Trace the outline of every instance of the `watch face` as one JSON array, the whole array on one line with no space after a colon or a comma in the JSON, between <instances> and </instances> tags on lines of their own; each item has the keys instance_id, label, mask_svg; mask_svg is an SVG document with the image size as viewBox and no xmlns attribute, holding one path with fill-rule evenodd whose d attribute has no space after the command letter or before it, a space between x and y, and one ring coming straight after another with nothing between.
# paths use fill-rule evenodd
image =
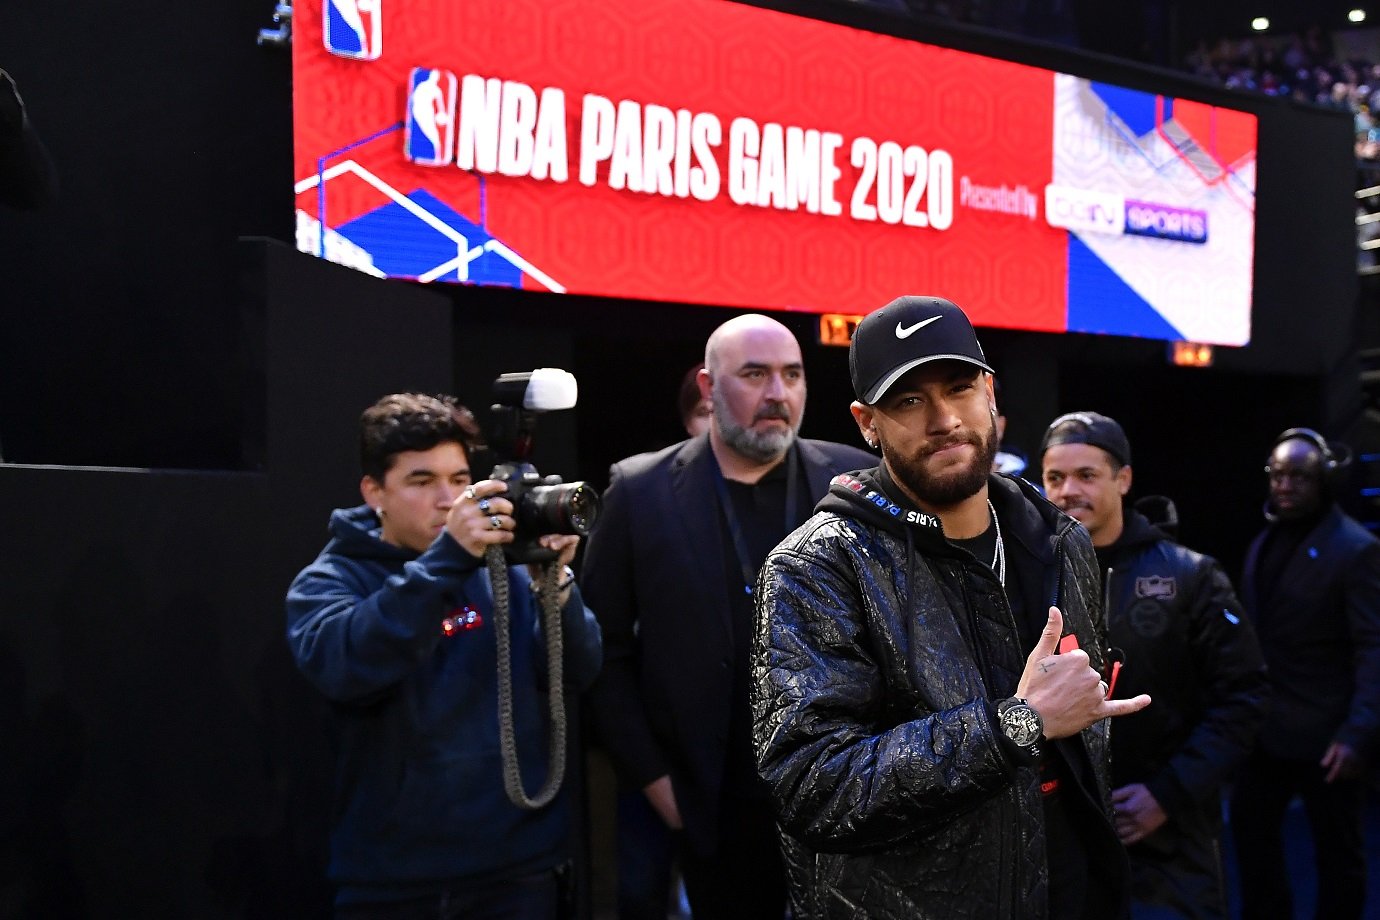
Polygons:
<instances>
[{"instance_id":1,"label":"watch face","mask_svg":"<svg viewBox=\"0 0 1380 920\"><path fill-rule=\"evenodd\" d=\"M1018 703L1009 706L1002 712L1000 721L1003 732L1015 743L1023 747L1029 747L1037 743L1042 733L1042 722L1037 712L1026 704Z\"/></svg>"}]
</instances>

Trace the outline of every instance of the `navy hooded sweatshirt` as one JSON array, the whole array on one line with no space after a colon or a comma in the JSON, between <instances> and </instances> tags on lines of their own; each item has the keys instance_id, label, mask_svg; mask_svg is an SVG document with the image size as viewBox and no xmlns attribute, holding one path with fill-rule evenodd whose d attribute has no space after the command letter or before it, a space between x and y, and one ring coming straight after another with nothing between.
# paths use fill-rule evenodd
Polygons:
<instances>
[{"instance_id":1,"label":"navy hooded sweatshirt","mask_svg":"<svg viewBox=\"0 0 1380 920\"><path fill-rule=\"evenodd\" d=\"M367 505L332 513L331 539L315 561L297 576L287 594L287 638L298 667L332 703L338 735L338 758L329 875L340 886L337 904L401 900L447 886L519 876L555 866L564 859L568 830L568 789L539 811L524 811L511 804L505 794L500 763L497 709L497 652L490 581L485 566L444 532L421 554L382 542L377 518ZM545 648L538 607L525 566L509 566L515 727L524 787L531 796L545 779L548 756L548 702L545 687ZM574 588L563 612L566 687L579 690L591 683L601 665L600 628Z\"/></svg>"}]
</instances>

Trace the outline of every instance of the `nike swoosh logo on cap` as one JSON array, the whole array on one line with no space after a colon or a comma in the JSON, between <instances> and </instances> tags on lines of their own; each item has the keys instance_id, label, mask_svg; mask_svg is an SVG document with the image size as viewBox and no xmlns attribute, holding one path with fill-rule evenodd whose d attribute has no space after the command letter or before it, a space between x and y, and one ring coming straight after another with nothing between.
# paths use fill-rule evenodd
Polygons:
<instances>
[{"instance_id":1,"label":"nike swoosh logo on cap","mask_svg":"<svg viewBox=\"0 0 1380 920\"><path fill-rule=\"evenodd\" d=\"M905 339L921 328L930 324L937 320L942 318L942 314L919 322L909 327L905 327L898 322L895 332L897 339Z\"/></svg>"}]
</instances>

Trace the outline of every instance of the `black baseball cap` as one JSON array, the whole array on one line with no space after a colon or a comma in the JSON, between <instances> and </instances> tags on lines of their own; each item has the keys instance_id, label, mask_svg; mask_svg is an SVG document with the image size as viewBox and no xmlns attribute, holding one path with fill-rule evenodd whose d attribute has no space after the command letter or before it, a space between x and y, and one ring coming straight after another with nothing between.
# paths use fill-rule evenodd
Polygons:
<instances>
[{"instance_id":1,"label":"black baseball cap","mask_svg":"<svg viewBox=\"0 0 1380 920\"><path fill-rule=\"evenodd\" d=\"M900 297L865 317L854 330L850 350L850 374L857 399L865 405L875 404L908 371L925 363L941 360L957 360L970 363L989 373L995 373L987 363L970 320L958 306L943 297L913 295Z\"/></svg>"},{"instance_id":2,"label":"black baseball cap","mask_svg":"<svg viewBox=\"0 0 1380 920\"><path fill-rule=\"evenodd\" d=\"M1131 455L1129 442L1121 426L1113 419L1095 412L1075 412L1062 415L1054 420L1048 427L1041 442L1040 453L1042 457L1049 447L1064 444L1086 444L1100 448L1105 451L1121 466L1131 465Z\"/></svg>"}]
</instances>

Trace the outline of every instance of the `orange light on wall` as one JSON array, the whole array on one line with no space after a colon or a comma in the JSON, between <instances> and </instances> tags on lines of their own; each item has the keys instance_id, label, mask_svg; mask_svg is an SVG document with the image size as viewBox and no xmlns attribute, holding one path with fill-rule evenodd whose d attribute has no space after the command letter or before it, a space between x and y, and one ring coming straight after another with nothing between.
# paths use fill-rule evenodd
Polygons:
<instances>
[{"instance_id":1,"label":"orange light on wall","mask_svg":"<svg viewBox=\"0 0 1380 920\"><path fill-rule=\"evenodd\" d=\"M849 314L828 313L820 315L819 328L819 344L824 345L848 347L851 343L851 338L854 331L863 318L863 315Z\"/></svg>"},{"instance_id":2,"label":"orange light on wall","mask_svg":"<svg viewBox=\"0 0 1380 920\"><path fill-rule=\"evenodd\" d=\"M1181 341L1173 341L1171 345L1170 359L1174 365L1188 367L1210 367L1213 363L1214 350L1211 344L1196 343Z\"/></svg>"}]
</instances>

